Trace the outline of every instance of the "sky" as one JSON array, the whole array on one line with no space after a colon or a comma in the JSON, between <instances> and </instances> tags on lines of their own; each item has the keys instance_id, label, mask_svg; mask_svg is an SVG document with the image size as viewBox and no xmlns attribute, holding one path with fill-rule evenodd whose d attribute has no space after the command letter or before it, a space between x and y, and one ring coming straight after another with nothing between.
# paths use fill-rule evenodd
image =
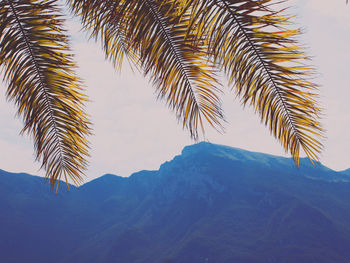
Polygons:
<instances>
[{"instance_id":1,"label":"sky","mask_svg":"<svg viewBox=\"0 0 350 263\"><path fill-rule=\"evenodd\" d=\"M156 99L155 91L148 79L138 72L133 72L126 63L120 72L116 72L110 62L106 61L99 45L87 38L85 33L80 31L80 26L77 20L69 18L67 26L71 35L71 46L76 55L78 74L84 81L87 93L91 101L87 104L87 111L93 123L94 135L90 137L91 147L88 169L85 182L107 173L123 176L127 176L140 170L156 170L164 162L170 160L176 155L180 154L184 146L195 143L190 137L189 132L182 129L175 116L164 102ZM346 6L344 0L295 0L287 2L293 7L288 12L296 16L295 21L305 31L302 40L313 59L311 63L316 67L318 73L316 81L320 86L320 104L324 109L322 123L327 135L323 141L324 149L321 155L321 162L332 169L339 170L350 168L350 140L349 136L350 122L350 5ZM248 150L284 156L288 156L278 142L260 122L259 118L250 107L243 108L233 92L225 86L223 100L223 107L226 119L224 135L207 128L205 136L200 139L214 143L223 144ZM13 104L6 101L5 94L6 84L0 81L0 169L15 172L24 172L42 176L46 173L40 169L40 163L35 160L32 140L28 135L21 136L22 122L16 115L16 110Z\"/></svg>"}]
</instances>

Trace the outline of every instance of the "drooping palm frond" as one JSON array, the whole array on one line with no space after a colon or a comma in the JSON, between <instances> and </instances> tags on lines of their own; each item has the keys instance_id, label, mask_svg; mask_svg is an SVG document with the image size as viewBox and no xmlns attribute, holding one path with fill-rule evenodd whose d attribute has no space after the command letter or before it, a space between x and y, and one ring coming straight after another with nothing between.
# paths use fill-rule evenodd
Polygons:
<instances>
[{"instance_id":1,"label":"drooping palm frond","mask_svg":"<svg viewBox=\"0 0 350 263\"><path fill-rule=\"evenodd\" d=\"M145 74L151 76L161 98L165 98L172 109L176 112L178 117L189 130L193 138L198 138L198 127L203 127L203 119L214 127L219 128L222 117L220 101L217 95L218 90L214 72L206 63L207 50L199 45L193 45L193 34L188 32L188 25L190 18L189 11L182 14L182 5L177 1L160 1L156 0L132 1L93 0L89 1L77 0L70 0L72 10L81 17L85 28L92 30L92 36L100 35L104 43L104 47L107 57L111 58L115 64L119 64L116 60L120 58L119 51L123 51L127 54L132 50L133 56Z\"/></svg>"},{"instance_id":2,"label":"drooping palm frond","mask_svg":"<svg viewBox=\"0 0 350 263\"><path fill-rule=\"evenodd\" d=\"M272 133L281 143L286 151L290 152L297 165L301 148L311 160L317 160L322 147L320 140L322 129L319 122L320 110L316 103L316 93L317 85L310 81L313 72L312 68L305 65L307 58L296 38L300 32L296 30L285 29L290 17L284 15L282 11L271 11L272 0L192 0L195 12L190 26L199 28L199 32L209 39L210 51L213 55L216 64L226 72L232 84L233 88L242 99L243 104L250 103L259 112L261 119L269 128Z\"/></svg>"},{"instance_id":3,"label":"drooping palm frond","mask_svg":"<svg viewBox=\"0 0 350 263\"><path fill-rule=\"evenodd\" d=\"M90 37L96 40L100 39L103 47L106 52L106 58L112 61L116 68L120 69L124 58L126 56L131 64L136 66L139 62L139 58L134 49L130 48L129 41L125 35L125 22L128 11L126 9L127 5L127 1L120 1L90 0L88 1L68 1L72 10L80 17L84 26L90 33Z\"/></svg>"},{"instance_id":4,"label":"drooping palm frond","mask_svg":"<svg viewBox=\"0 0 350 263\"><path fill-rule=\"evenodd\" d=\"M62 19L60 11L52 0L1 0L0 5L0 63L3 69L5 79L8 84L7 97L15 102L18 108L18 114L23 117L25 126L22 131L32 135L34 140L37 159L42 160L42 166L46 171L46 175L53 187L59 179L71 180L77 184L81 182L83 173L86 167L87 145L86 136L90 133L89 122L84 111L83 102L87 99L82 93L81 82L74 74L75 67L62 24Z\"/></svg>"}]
</instances>

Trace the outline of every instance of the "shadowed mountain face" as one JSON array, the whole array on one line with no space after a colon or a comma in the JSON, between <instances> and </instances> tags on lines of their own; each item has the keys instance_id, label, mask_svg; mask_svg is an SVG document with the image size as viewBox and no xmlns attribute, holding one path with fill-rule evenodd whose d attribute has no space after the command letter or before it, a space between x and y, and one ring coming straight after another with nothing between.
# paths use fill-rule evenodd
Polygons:
<instances>
[{"instance_id":1,"label":"shadowed mountain face","mask_svg":"<svg viewBox=\"0 0 350 263\"><path fill-rule=\"evenodd\" d=\"M316 263L350 262L350 172L336 172L319 164L315 168L308 160L302 159L300 168L293 167L291 159L274 156L206 143L185 147L181 155L162 165L158 171L142 171L125 178L112 175L105 175L78 188L72 186L69 193L63 188L56 194L49 191L49 187L42 178L21 174L11 174L0 170L0 262L94 263L98 262L179 263L215 262L220 263L281 263Z\"/></svg>"},{"instance_id":2,"label":"shadowed mountain face","mask_svg":"<svg viewBox=\"0 0 350 263\"><path fill-rule=\"evenodd\" d=\"M349 176L350 178L350 169L348 169L341 172L341 173Z\"/></svg>"}]
</instances>

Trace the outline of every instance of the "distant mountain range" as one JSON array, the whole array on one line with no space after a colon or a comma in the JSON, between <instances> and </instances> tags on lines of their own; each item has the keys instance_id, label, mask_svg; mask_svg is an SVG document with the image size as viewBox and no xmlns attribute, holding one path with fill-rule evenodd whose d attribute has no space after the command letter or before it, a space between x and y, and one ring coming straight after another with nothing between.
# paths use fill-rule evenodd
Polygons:
<instances>
[{"instance_id":1,"label":"distant mountain range","mask_svg":"<svg viewBox=\"0 0 350 263\"><path fill-rule=\"evenodd\" d=\"M58 193L50 192L44 179L26 174L13 174L0 170L0 262L9 263L164 263L332 263L350 263L350 170L336 172L320 164L314 166L306 159L300 159L300 168L294 167L291 159L207 143L200 143L184 148L181 155L162 165L158 171L141 171L126 178L110 175L105 175L78 188L71 185L69 193L63 185Z\"/></svg>"}]
</instances>

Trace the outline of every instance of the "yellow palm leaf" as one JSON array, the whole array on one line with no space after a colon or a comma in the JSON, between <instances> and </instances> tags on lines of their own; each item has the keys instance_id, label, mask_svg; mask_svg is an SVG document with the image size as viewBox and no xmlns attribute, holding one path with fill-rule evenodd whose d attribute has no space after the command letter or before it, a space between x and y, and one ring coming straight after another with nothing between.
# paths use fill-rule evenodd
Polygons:
<instances>
[{"instance_id":1,"label":"yellow palm leaf","mask_svg":"<svg viewBox=\"0 0 350 263\"><path fill-rule=\"evenodd\" d=\"M221 128L220 121L223 117L221 112L220 101L216 93L219 91L213 70L206 62L206 49L198 44L193 46L193 34L187 30L190 19L190 10L184 12L187 1L159 1L155 0L135 1L119 1L105 0L101 1L93 0L89 1L71 0L71 6L74 12L81 17L85 28L92 30L92 36L100 36L103 42L107 39L118 39L111 45L104 45L106 55L113 60L116 64L120 64L121 55L116 55L120 50L129 55L132 50L133 63L135 61L146 75L150 75L158 91L159 97L167 100L169 107L175 111L178 117L189 130L193 138L198 138L198 127L203 128L203 120L207 120L209 124L219 129Z\"/></svg>"},{"instance_id":2,"label":"yellow palm leaf","mask_svg":"<svg viewBox=\"0 0 350 263\"><path fill-rule=\"evenodd\" d=\"M261 116L261 120L267 125L274 136L278 138L285 150L291 153L296 164L298 162L300 149L304 150L311 160L317 160L322 147L320 140L322 136L322 129L319 121L320 109L316 103L316 96L317 85L311 81L313 70L304 62L309 58L303 53L302 46L297 43L296 38L299 34L299 30L286 29L285 25L289 23L290 17L285 15L280 11L275 11L271 9L273 1L269 0L260 1L246 0L193 0L194 11L191 27L200 27L199 38L209 38L209 49L213 56L215 63L226 72L233 87L242 99L243 104L250 103Z\"/></svg>"},{"instance_id":3,"label":"yellow palm leaf","mask_svg":"<svg viewBox=\"0 0 350 263\"><path fill-rule=\"evenodd\" d=\"M83 103L87 98L82 94L81 81L74 74L75 67L62 25L63 21L59 10L55 5L55 1L41 0L5 0L0 2L0 63L4 70L5 79L8 84L7 95L10 100L14 101L18 108L18 114L24 118L24 127L22 131L32 135L34 139L36 155L41 162L46 171L46 175L53 188L57 180L69 178L78 185L82 180L82 175L86 167L87 145L86 136L90 133L89 122L84 111Z\"/></svg>"}]
</instances>

